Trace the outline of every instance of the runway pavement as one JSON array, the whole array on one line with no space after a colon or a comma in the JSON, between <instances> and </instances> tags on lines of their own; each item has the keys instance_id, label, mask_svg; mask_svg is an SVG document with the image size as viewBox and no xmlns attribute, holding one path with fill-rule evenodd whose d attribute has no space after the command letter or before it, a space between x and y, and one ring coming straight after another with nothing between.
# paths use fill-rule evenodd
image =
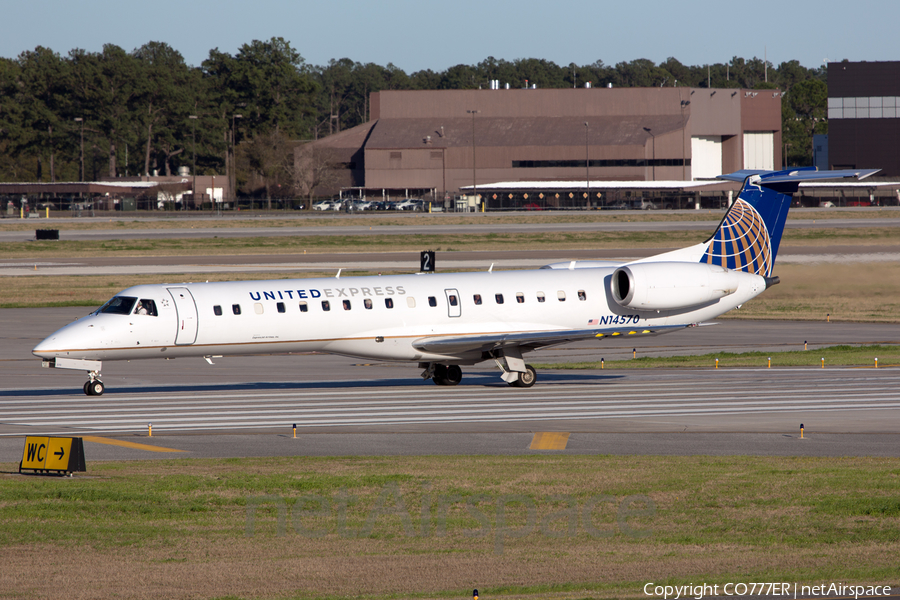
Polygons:
<instances>
[{"instance_id":1,"label":"runway pavement","mask_svg":"<svg viewBox=\"0 0 900 600\"><path fill-rule=\"evenodd\" d=\"M544 452L530 447L535 432L569 432L566 448L550 452L652 454L900 455L900 368L794 368L553 371L542 371L534 389L507 387L490 364L465 369L464 383L451 389L420 380L416 366L385 364L321 355L226 357L210 365L200 358L103 364L107 394L92 398L81 393L84 373L43 369L29 351L43 336L86 309L4 309L0 350L0 462L19 460L24 434L105 436L146 445L181 450L183 454L89 442L89 458L170 458L174 456L338 455L355 454L510 454ZM726 321L719 325L661 336L639 350L641 355L715 352L731 349L795 349L842 343L900 343L900 325ZM626 358L631 346L581 343L530 354L529 363ZM804 440L799 439L799 424L806 425ZM150 422L154 436L147 437Z\"/></svg>"},{"instance_id":2,"label":"runway pavement","mask_svg":"<svg viewBox=\"0 0 900 600\"><path fill-rule=\"evenodd\" d=\"M800 369L744 369L541 371L536 387L526 390L506 386L489 363L466 369L462 386L447 389L420 380L416 366L370 363L341 357L306 355L227 357L209 365L200 358L103 364L107 393L98 399L82 394L83 372L42 369L29 350L49 333L88 312L89 308L0 309L0 462L18 460L24 434L88 435L89 459L228 456L461 453L510 454L543 452L650 454L900 455L900 367ZM417 270L418 256L412 253L333 254L209 257L113 257L43 261L2 260L0 275L115 273L203 273L217 271L303 272L342 268ZM900 343L900 325L723 320L719 325L656 337L638 349L639 356L792 350L838 344ZM570 259L623 260L654 254L662 249L613 249L589 251L535 251L438 253L438 268L532 267ZM206 236L371 234L369 227L345 226L225 229L208 218L197 220L197 229L69 231L73 239ZM529 354L528 362L543 363L628 359L632 353L631 342L578 343ZM778 262L898 260L896 253L873 252L865 246L784 247ZM690 229L711 230L717 222L540 224L541 231ZM568 432L562 450L532 449L535 432ZM829 219L828 226L897 226L900 219ZM484 231L484 224L444 225L416 227L416 233ZM376 227L378 234L409 232L408 226ZM535 225L503 225L504 232L534 231ZM816 223L792 219L787 227L813 227ZM19 239L24 234L4 232L0 240ZM156 452L154 448L181 450L183 454ZM804 440L799 437L800 422L806 424ZM111 439L139 445L110 445ZM151 422L155 436L146 437Z\"/></svg>"}]
</instances>

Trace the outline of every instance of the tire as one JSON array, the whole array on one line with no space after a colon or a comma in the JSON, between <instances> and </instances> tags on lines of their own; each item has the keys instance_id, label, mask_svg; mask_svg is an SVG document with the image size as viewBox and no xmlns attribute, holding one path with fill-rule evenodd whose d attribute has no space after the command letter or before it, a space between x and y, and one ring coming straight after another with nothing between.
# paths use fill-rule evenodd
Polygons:
<instances>
[{"instance_id":1,"label":"tire","mask_svg":"<svg viewBox=\"0 0 900 600\"><path fill-rule=\"evenodd\" d=\"M510 384L516 387L525 388L531 388L535 383L537 378L535 369L530 365L526 365L526 370L524 373L520 373L518 379Z\"/></svg>"},{"instance_id":2,"label":"tire","mask_svg":"<svg viewBox=\"0 0 900 600\"><path fill-rule=\"evenodd\" d=\"M105 387L103 383L99 380L94 380L93 382L89 382L89 391L90 395L99 396L103 394Z\"/></svg>"},{"instance_id":3,"label":"tire","mask_svg":"<svg viewBox=\"0 0 900 600\"><path fill-rule=\"evenodd\" d=\"M447 368L445 365L437 364L434 369L434 373L432 377L433 380L436 385L442 385L440 386L448 385L447 378Z\"/></svg>"},{"instance_id":4,"label":"tire","mask_svg":"<svg viewBox=\"0 0 900 600\"><path fill-rule=\"evenodd\" d=\"M83 386L83 390L86 395L92 395L92 393L90 387L91 382L87 381Z\"/></svg>"},{"instance_id":5,"label":"tire","mask_svg":"<svg viewBox=\"0 0 900 600\"><path fill-rule=\"evenodd\" d=\"M450 365L446 367L445 384L449 386L454 386L458 385L461 381L462 377L462 373L461 368L457 365Z\"/></svg>"}]
</instances>

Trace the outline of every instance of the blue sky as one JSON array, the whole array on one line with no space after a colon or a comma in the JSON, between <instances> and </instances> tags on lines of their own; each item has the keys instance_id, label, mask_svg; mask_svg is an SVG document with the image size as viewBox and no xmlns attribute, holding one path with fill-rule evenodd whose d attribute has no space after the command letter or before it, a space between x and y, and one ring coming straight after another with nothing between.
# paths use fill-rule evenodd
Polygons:
<instances>
[{"instance_id":1,"label":"blue sky","mask_svg":"<svg viewBox=\"0 0 900 600\"><path fill-rule=\"evenodd\" d=\"M310 65L326 64L329 59L346 57L358 62L391 63L409 73L424 69L440 71L457 64L475 64L490 56L500 59L544 58L561 65L589 64L601 59L607 66L644 57L658 63L671 56L690 66L729 61L733 56L766 58L775 65L794 58L807 67L818 67L825 60L877 61L900 60L900 3L896 0L743 1L683 0L679 1L531 0L254 0L239 2L232 0L156 0L150 3L102 0L0 0L3 25L0 37L0 56L12 58L41 44L63 55L75 47L98 52L106 42L131 50L149 41L163 41L180 51L189 65L200 65L212 47L234 55L242 44L258 39L285 37Z\"/></svg>"}]
</instances>

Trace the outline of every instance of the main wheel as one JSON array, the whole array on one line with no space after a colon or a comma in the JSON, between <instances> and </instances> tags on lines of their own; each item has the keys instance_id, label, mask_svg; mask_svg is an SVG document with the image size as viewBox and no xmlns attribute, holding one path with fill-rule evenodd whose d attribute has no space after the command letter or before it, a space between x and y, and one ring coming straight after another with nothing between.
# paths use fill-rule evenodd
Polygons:
<instances>
[{"instance_id":1,"label":"main wheel","mask_svg":"<svg viewBox=\"0 0 900 600\"><path fill-rule=\"evenodd\" d=\"M434 368L434 373L432 377L433 380L436 385L448 385L447 376L448 369L445 365L437 364Z\"/></svg>"},{"instance_id":2,"label":"main wheel","mask_svg":"<svg viewBox=\"0 0 900 600\"><path fill-rule=\"evenodd\" d=\"M89 382L88 383L88 391L89 395L94 395L99 396L103 394L105 387L101 380L94 380Z\"/></svg>"},{"instance_id":3,"label":"main wheel","mask_svg":"<svg viewBox=\"0 0 900 600\"><path fill-rule=\"evenodd\" d=\"M83 390L86 395L92 395L92 394L89 387L91 383L92 382L88 381L83 385Z\"/></svg>"},{"instance_id":4,"label":"main wheel","mask_svg":"<svg viewBox=\"0 0 900 600\"><path fill-rule=\"evenodd\" d=\"M530 388L536 383L536 370L530 365L525 365L527 371L520 373L518 379L509 385L516 387Z\"/></svg>"},{"instance_id":5,"label":"main wheel","mask_svg":"<svg viewBox=\"0 0 900 600\"><path fill-rule=\"evenodd\" d=\"M462 377L462 373L461 368L457 365L450 365L446 367L445 385L453 386L458 385L461 381Z\"/></svg>"}]
</instances>

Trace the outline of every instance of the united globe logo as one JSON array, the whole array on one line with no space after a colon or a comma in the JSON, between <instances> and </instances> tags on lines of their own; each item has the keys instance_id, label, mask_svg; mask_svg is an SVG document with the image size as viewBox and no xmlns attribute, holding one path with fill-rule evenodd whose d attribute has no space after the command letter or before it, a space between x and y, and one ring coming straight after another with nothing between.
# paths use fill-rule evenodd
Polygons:
<instances>
[{"instance_id":1,"label":"united globe logo","mask_svg":"<svg viewBox=\"0 0 900 600\"><path fill-rule=\"evenodd\" d=\"M720 227L711 240L701 262L719 265L732 269L756 274L767 277L771 275L773 264L771 242L767 228L761 216L751 204L739 198L726 215Z\"/></svg>"}]
</instances>

